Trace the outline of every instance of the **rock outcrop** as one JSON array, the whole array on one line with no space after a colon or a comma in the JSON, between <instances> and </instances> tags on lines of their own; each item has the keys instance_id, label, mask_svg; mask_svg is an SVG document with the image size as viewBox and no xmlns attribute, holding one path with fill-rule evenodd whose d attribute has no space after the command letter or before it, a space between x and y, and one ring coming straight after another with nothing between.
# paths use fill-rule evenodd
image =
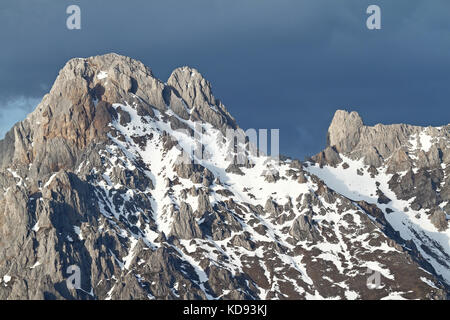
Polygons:
<instances>
[{"instance_id":1,"label":"rock outcrop","mask_svg":"<svg viewBox=\"0 0 450 320\"><path fill-rule=\"evenodd\" d=\"M450 277L450 257L448 249L450 230L448 225L450 204L449 194L450 190L449 177L450 125L435 128L414 126L404 124L365 126L361 118L357 113L337 110L329 129L327 139L328 145L326 150L311 158L307 171L316 175L335 190L352 200L365 204L366 212L375 216L378 221L392 229L389 233L395 239L409 239L407 246L417 253L416 258L422 262L427 260L436 272L445 278ZM329 150L335 150L334 154Z\"/></svg>"},{"instance_id":2,"label":"rock outcrop","mask_svg":"<svg viewBox=\"0 0 450 320\"><path fill-rule=\"evenodd\" d=\"M138 61L114 54L70 60L60 72L51 90L27 118L14 126L0 142L0 299L310 299L314 298L361 299L402 298L413 299L448 299L450 276L444 269L449 260L448 241L449 179L448 127L426 129L407 125L366 127L356 113L338 112L329 130L327 149L307 164L288 159L276 160L261 154L231 152L237 144L225 136L227 129L237 129L239 136L243 133L222 103L213 96L211 85L198 71L187 67L176 69L166 83L154 77L151 70ZM381 273L382 286L374 289L367 285L368 269ZM344 189L338 179L328 179L338 169L342 179L355 172ZM412 216L421 215L404 229L394 223ZM79 286L69 286L68 281L75 272L80 276ZM358 179L366 179L367 185L358 185ZM360 193L352 193L355 184Z\"/></svg>"}]
</instances>

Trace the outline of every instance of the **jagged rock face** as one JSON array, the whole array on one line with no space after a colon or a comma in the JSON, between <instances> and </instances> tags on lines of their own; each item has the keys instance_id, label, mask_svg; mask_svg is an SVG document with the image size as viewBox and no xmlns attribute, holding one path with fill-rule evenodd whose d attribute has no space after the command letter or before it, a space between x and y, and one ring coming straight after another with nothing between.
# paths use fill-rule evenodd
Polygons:
<instances>
[{"instance_id":1,"label":"jagged rock face","mask_svg":"<svg viewBox=\"0 0 450 320\"><path fill-rule=\"evenodd\" d=\"M358 299L404 298L444 299L448 297L449 276L439 266L449 262L447 212L442 200L450 194L442 181L448 181L448 173L411 166L409 175L393 174L391 180L375 181L390 168L388 151L409 137L401 127L398 142L382 142L380 137L372 146L381 160L368 168L354 166L358 157L352 153L379 131L366 129L358 115L340 114L333 123L329 135L330 146L316 158L321 163L305 165L289 159L278 162L269 157L249 153L244 164L236 163L237 155L228 152L235 142L223 136L226 129L238 128L233 118L213 95L210 84L195 70L186 67L175 70L166 84L155 78L141 62L113 54L84 59L73 59L63 68L50 92L32 114L15 126L0 144L0 299L315 299L319 298ZM346 189L336 192L332 169L358 171L355 176L374 180L373 196L351 196ZM422 206L433 209L428 225L412 225L400 230L390 217L424 213ZM411 163L423 158L432 169L448 161L448 152L441 151L446 142L440 142L440 150L418 153ZM81 289L67 288L68 267L74 265L81 270ZM202 132L202 157L190 152L198 143L194 135ZM369 272L380 274L380 287L368 287ZM399 215L398 205L410 200L419 198L409 206L410 213ZM407 134L420 134L421 130L413 126ZM423 199L417 187L428 191ZM431 238L430 233L439 233L440 238ZM380 135L391 137L385 128ZM343 132L339 122L347 126Z\"/></svg>"},{"instance_id":2,"label":"jagged rock face","mask_svg":"<svg viewBox=\"0 0 450 320\"><path fill-rule=\"evenodd\" d=\"M364 201L379 208L379 219L383 219L403 239L409 241L408 247L421 259L428 262L436 274L448 285L450 278L450 228L448 224L450 208L450 125L435 128L404 125L377 125L373 127L365 126L358 114L339 110L336 113L328 132L328 149L335 152L323 152L313 157L307 171L318 176L330 187L353 201Z\"/></svg>"},{"instance_id":3,"label":"jagged rock face","mask_svg":"<svg viewBox=\"0 0 450 320\"><path fill-rule=\"evenodd\" d=\"M339 153L349 156L353 159L363 159L366 165L378 167L389 162L391 172L404 171L414 166L420 168L432 168L439 167L444 160L449 162L450 156L450 129L449 125L437 128L431 127L427 128L403 124L393 125L385 125L365 126L360 116L355 112L349 112L338 109L328 130L327 145L333 148Z\"/></svg>"}]
</instances>

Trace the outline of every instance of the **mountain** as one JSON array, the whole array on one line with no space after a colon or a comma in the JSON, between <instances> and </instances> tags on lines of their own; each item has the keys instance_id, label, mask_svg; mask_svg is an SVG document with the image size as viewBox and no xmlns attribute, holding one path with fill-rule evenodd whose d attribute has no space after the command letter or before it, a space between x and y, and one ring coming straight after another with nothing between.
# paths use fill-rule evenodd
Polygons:
<instances>
[{"instance_id":1,"label":"mountain","mask_svg":"<svg viewBox=\"0 0 450 320\"><path fill-rule=\"evenodd\" d=\"M450 208L449 126L437 128L396 125L367 127L356 112L337 111L328 132L326 149L303 163L294 159L264 155L245 135L221 102L213 96L211 85L197 70L187 67L175 69L165 84L154 77L151 70L138 61L114 53L85 59L72 59L61 70L52 88L33 112L10 130L0 145L0 299L448 299L450 291L450 230L448 223ZM66 283L75 270L80 270L80 286L73 288Z\"/></svg>"}]
</instances>

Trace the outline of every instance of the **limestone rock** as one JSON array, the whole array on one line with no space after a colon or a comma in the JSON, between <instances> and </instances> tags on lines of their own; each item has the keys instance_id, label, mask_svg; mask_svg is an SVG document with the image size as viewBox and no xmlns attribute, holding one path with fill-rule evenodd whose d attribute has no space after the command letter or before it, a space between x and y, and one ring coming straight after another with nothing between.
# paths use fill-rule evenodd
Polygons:
<instances>
[{"instance_id":1,"label":"limestone rock","mask_svg":"<svg viewBox=\"0 0 450 320\"><path fill-rule=\"evenodd\" d=\"M397 219L414 216L423 208L442 236L448 229L447 213L450 208L449 126L424 128L404 125L366 127L358 114L338 110L329 129L327 149L306 163L283 157L277 162L244 143L247 151L241 154L230 153L226 146L236 144L223 135L229 129L238 129L236 135L243 138L243 132L219 100L214 97L211 84L195 69L185 67L176 69L166 83L154 77L151 70L138 61L115 54L73 59L63 67L50 91L28 117L14 126L0 142L0 299L305 299L314 297L347 299L352 291L362 299L382 299L397 291L408 299L448 299L450 279L438 270L448 270L449 253L439 243L444 236L435 238L415 221L402 230L412 230L407 241L394 226ZM367 278L360 267L370 262L382 265L395 279L383 279L383 289L367 290ZM207 144L202 146L202 157L194 158L190 148L197 142L193 133L205 133ZM66 284L72 270L80 270L81 288L72 288ZM353 180L344 187L336 185L348 175L359 181L370 181L354 190ZM403 211L396 206L400 199L407 208ZM333 284L346 282L348 289ZM250 155L263 158L252 162Z\"/></svg>"}]
</instances>

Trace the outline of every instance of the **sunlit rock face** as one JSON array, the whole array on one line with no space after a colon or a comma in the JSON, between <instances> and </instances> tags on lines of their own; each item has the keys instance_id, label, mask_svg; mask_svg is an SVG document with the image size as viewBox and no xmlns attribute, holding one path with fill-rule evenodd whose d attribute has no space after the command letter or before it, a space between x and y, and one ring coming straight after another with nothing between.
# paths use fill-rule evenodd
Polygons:
<instances>
[{"instance_id":1,"label":"sunlit rock face","mask_svg":"<svg viewBox=\"0 0 450 320\"><path fill-rule=\"evenodd\" d=\"M367 127L356 112L337 111L328 131L328 148L305 163L291 159L278 160L260 153L244 152L245 161L237 161L241 156L230 151L236 142L226 136L227 129L243 132L221 102L213 96L211 84L196 70L186 67L176 69L166 83L154 77L151 70L138 61L114 53L90 58L70 60L60 72L50 92L25 120L15 125L0 143L0 299L389 299L448 299L450 279L449 213L449 126L437 128L396 125ZM80 269L80 288L67 286L71 265ZM200 155L190 151L198 149L198 135L201 139Z\"/></svg>"}]
</instances>

